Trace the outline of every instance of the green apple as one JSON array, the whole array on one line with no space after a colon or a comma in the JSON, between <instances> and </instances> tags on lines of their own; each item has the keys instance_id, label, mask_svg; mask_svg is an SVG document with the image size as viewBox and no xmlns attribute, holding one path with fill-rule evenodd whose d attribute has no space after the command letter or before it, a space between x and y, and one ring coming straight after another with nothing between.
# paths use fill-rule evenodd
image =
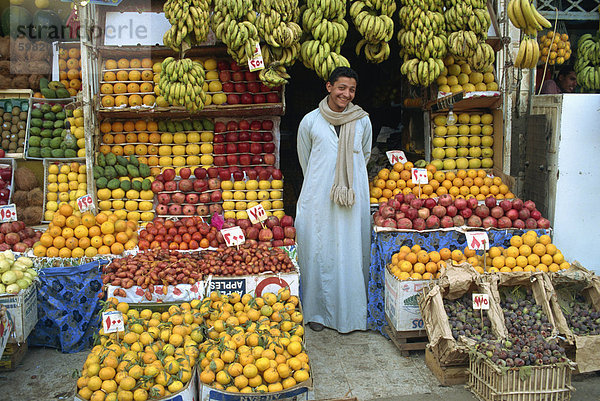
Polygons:
<instances>
[{"instance_id":1,"label":"green apple","mask_svg":"<svg viewBox=\"0 0 600 401\"><path fill-rule=\"evenodd\" d=\"M465 158L464 157L456 159L456 167L459 169L465 169L469 167L469 161Z\"/></svg>"},{"instance_id":2,"label":"green apple","mask_svg":"<svg viewBox=\"0 0 600 401\"><path fill-rule=\"evenodd\" d=\"M484 158L492 158L494 153L492 148L488 147L483 147L482 150L481 156Z\"/></svg>"},{"instance_id":3,"label":"green apple","mask_svg":"<svg viewBox=\"0 0 600 401\"><path fill-rule=\"evenodd\" d=\"M481 159L478 158L474 158L469 160L469 168L472 169L476 169L480 168L482 164Z\"/></svg>"},{"instance_id":4,"label":"green apple","mask_svg":"<svg viewBox=\"0 0 600 401\"><path fill-rule=\"evenodd\" d=\"M472 146L480 146L481 142L481 137L477 136L471 136L469 139L469 145Z\"/></svg>"},{"instance_id":5,"label":"green apple","mask_svg":"<svg viewBox=\"0 0 600 401\"><path fill-rule=\"evenodd\" d=\"M456 169L456 164L455 160L451 159L444 159L443 164L443 169L446 170L452 170Z\"/></svg>"},{"instance_id":6,"label":"green apple","mask_svg":"<svg viewBox=\"0 0 600 401\"><path fill-rule=\"evenodd\" d=\"M465 147L462 147L457 149L457 156L460 157L465 157L469 155L469 148Z\"/></svg>"},{"instance_id":7,"label":"green apple","mask_svg":"<svg viewBox=\"0 0 600 401\"><path fill-rule=\"evenodd\" d=\"M445 156L445 152L443 148L434 148L432 152L432 158L435 159L443 159Z\"/></svg>"},{"instance_id":8,"label":"green apple","mask_svg":"<svg viewBox=\"0 0 600 401\"><path fill-rule=\"evenodd\" d=\"M493 137L489 136L485 136L481 137L481 146L484 147L492 147L493 143Z\"/></svg>"},{"instance_id":9,"label":"green apple","mask_svg":"<svg viewBox=\"0 0 600 401\"><path fill-rule=\"evenodd\" d=\"M484 168L489 168L493 167L493 160L490 158L483 158L481 162L481 166Z\"/></svg>"}]
</instances>

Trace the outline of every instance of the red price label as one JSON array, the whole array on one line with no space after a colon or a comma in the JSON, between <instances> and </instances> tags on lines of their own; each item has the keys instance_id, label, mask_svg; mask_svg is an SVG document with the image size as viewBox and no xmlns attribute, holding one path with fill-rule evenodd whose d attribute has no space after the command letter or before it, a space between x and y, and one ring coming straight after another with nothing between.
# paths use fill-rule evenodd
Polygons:
<instances>
[{"instance_id":1,"label":"red price label","mask_svg":"<svg viewBox=\"0 0 600 401\"><path fill-rule=\"evenodd\" d=\"M477 294L473 293L472 295L473 305L473 309L477 310L478 309L488 310L489 308L489 298L487 294Z\"/></svg>"},{"instance_id":2,"label":"red price label","mask_svg":"<svg viewBox=\"0 0 600 401\"><path fill-rule=\"evenodd\" d=\"M427 169L421 168L412 168L411 171L411 177L414 184L428 184L428 178Z\"/></svg>"},{"instance_id":3,"label":"red price label","mask_svg":"<svg viewBox=\"0 0 600 401\"><path fill-rule=\"evenodd\" d=\"M261 222L267 219L267 215L262 205L259 204L247 210L247 213L252 224L260 223Z\"/></svg>"},{"instance_id":4,"label":"red price label","mask_svg":"<svg viewBox=\"0 0 600 401\"><path fill-rule=\"evenodd\" d=\"M79 211L83 212L88 210L93 207L93 202L92 197L88 194L85 195L77 199L77 205L79 209Z\"/></svg>"},{"instance_id":5,"label":"red price label","mask_svg":"<svg viewBox=\"0 0 600 401\"><path fill-rule=\"evenodd\" d=\"M468 248L472 250L489 250L489 238L487 232L466 232L465 234Z\"/></svg>"},{"instance_id":6,"label":"red price label","mask_svg":"<svg viewBox=\"0 0 600 401\"><path fill-rule=\"evenodd\" d=\"M15 221L17 220L17 216L16 207L13 203L8 205L0 206L0 222L4 222Z\"/></svg>"},{"instance_id":7,"label":"red price label","mask_svg":"<svg viewBox=\"0 0 600 401\"><path fill-rule=\"evenodd\" d=\"M117 311L111 311L107 312L102 312L102 319L103 329L104 333L111 333L119 331L124 331L124 322L123 317L121 312Z\"/></svg>"},{"instance_id":8,"label":"red price label","mask_svg":"<svg viewBox=\"0 0 600 401\"><path fill-rule=\"evenodd\" d=\"M390 150L392 151L387 151L386 154L391 165L393 165L396 163L405 163L408 161L403 151L395 150Z\"/></svg>"},{"instance_id":9,"label":"red price label","mask_svg":"<svg viewBox=\"0 0 600 401\"><path fill-rule=\"evenodd\" d=\"M239 246L245 242L245 236L240 227L236 226L236 227L227 228L220 231L225 241L227 247L234 246Z\"/></svg>"},{"instance_id":10,"label":"red price label","mask_svg":"<svg viewBox=\"0 0 600 401\"><path fill-rule=\"evenodd\" d=\"M255 46L253 57L248 59L248 63L249 69L251 72L261 70L265 68L264 63L262 56L260 45L259 43L256 43Z\"/></svg>"}]
</instances>

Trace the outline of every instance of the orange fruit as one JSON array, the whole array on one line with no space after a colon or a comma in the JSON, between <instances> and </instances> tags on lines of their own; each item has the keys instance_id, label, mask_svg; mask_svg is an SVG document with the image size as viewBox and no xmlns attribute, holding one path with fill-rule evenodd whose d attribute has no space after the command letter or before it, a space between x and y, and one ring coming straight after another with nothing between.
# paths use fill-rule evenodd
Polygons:
<instances>
[{"instance_id":1,"label":"orange fruit","mask_svg":"<svg viewBox=\"0 0 600 401\"><path fill-rule=\"evenodd\" d=\"M109 133L111 130L111 125L110 123L105 121L100 124L100 131L104 134Z\"/></svg>"},{"instance_id":2,"label":"orange fruit","mask_svg":"<svg viewBox=\"0 0 600 401\"><path fill-rule=\"evenodd\" d=\"M130 66L130 63L128 59L122 58L118 60L117 63L118 68L122 68L122 69L131 67Z\"/></svg>"},{"instance_id":3,"label":"orange fruit","mask_svg":"<svg viewBox=\"0 0 600 401\"><path fill-rule=\"evenodd\" d=\"M73 229L72 229L68 227L63 227L62 231L61 236L66 239L73 237L74 235Z\"/></svg>"},{"instance_id":4,"label":"orange fruit","mask_svg":"<svg viewBox=\"0 0 600 401\"><path fill-rule=\"evenodd\" d=\"M103 245L98 248L98 254L110 254L110 248L108 246L104 245Z\"/></svg>"},{"instance_id":5,"label":"orange fruit","mask_svg":"<svg viewBox=\"0 0 600 401\"><path fill-rule=\"evenodd\" d=\"M66 240L62 236L58 236L54 238L53 242L53 246L59 249L63 248L65 245Z\"/></svg>"},{"instance_id":6,"label":"orange fruit","mask_svg":"<svg viewBox=\"0 0 600 401\"><path fill-rule=\"evenodd\" d=\"M48 247L52 246L53 238L50 234L46 233L43 233L39 240L40 244L47 248Z\"/></svg>"},{"instance_id":7,"label":"orange fruit","mask_svg":"<svg viewBox=\"0 0 600 401\"><path fill-rule=\"evenodd\" d=\"M65 217L67 217L71 216L73 212L73 208L68 204L64 203L65 204L60 205L59 210L58 208L59 213Z\"/></svg>"},{"instance_id":8,"label":"orange fruit","mask_svg":"<svg viewBox=\"0 0 600 401\"><path fill-rule=\"evenodd\" d=\"M111 254L119 255L123 253L124 251L124 245L118 242L114 242L111 246L110 248L111 250Z\"/></svg>"},{"instance_id":9,"label":"orange fruit","mask_svg":"<svg viewBox=\"0 0 600 401\"><path fill-rule=\"evenodd\" d=\"M94 225L88 228L88 237L100 236L102 234L99 226L95 225Z\"/></svg>"},{"instance_id":10,"label":"orange fruit","mask_svg":"<svg viewBox=\"0 0 600 401\"><path fill-rule=\"evenodd\" d=\"M98 236L95 236L91 238L90 242L91 246L98 249L99 248L103 245L102 237Z\"/></svg>"},{"instance_id":11,"label":"orange fruit","mask_svg":"<svg viewBox=\"0 0 600 401\"><path fill-rule=\"evenodd\" d=\"M53 218L52 220L52 224L58 227L62 227L65 226L66 221L66 217L61 214L57 213L56 213Z\"/></svg>"},{"instance_id":12,"label":"orange fruit","mask_svg":"<svg viewBox=\"0 0 600 401\"><path fill-rule=\"evenodd\" d=\"M103 234L110 234L114 233L114 225L113 223L109 221L105 221L105 222L101 224L101 230Z\"/></svg>"},{"instance_id":13,"label":"orange fruit","mask_svg":"<svg viewBox=\"0 0 600 401\"><path fill-rule=\"evenodd\" d=\"M87 227L84 225L79 225L74 229L74 233L75 237L80 238L87 237L89 232Z\"/></svg>"},{"instance_id":14,"label":"orange fruit","mask_svg":"<svg viewBox=\"0 0 600 401\"><path fill-rule=\"evenodd\" d=\"M74 237L71 237L66 239L65 244L66 248L67 248L70 250L72 250L78 247L78 239Z\"/></svg>"},{"instance_id":15,"label":"orange fruit","mask_svg":"<svg viewBox=\"0 0 600 401\"><path fill-rule=\"evenodd\" d=\"M115 98L115 106L118 107L125 105L126 107L129 103L129 100L127 96L123 95L120 95Z\"/></svg>"},{"instance_id":16,"label":"orange fruit","mask_svg":"<svg viewBox=\"0 0 600 401\"><path fill-rule=\"evenodd\" d=\"M140 95L134 94L136 95L131 95L129 96L129 100L128 102L131 107L134 107L142 105L143 103L142 97Z\"/></svg>"},{"instance_id":17,"label":"orange fruit","mask_svg":"<svg viewBox=\"0 0 600 401\"><path fill-rule=\"evenodd\" d=\"M140 85L137 83L133 82L128 84L127 83L126 89L127 87L127 93L139 93L140 91Z\"/></svg>"},{"instance_id":18,"label":"orange fruit","mask_svg":"<svg viewBox=\"0 0 600 401\"><path fill-rule=\"evenodd\" d=\"M115 99L112 95L102 96L102 106L105 107L114 107L115 105Z\"/></svg>"}]
</instances>

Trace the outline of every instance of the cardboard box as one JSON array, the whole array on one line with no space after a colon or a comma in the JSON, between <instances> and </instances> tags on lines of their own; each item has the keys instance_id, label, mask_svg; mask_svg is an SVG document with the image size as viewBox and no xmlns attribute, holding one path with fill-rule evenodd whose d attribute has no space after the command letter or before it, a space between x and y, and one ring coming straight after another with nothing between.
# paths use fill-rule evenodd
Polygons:
<instances>
[{"instance_id":1,"label":"cardboard box","mask_svg":"<svg viewBox=\"0 0 600 401\"><path fill-rule=\"evenodd\" d=\"M388 320L396 331L404 331L425 330L423 321L417 300L418 295L424 287L431 284L432 280L411 280L399 281L386 267L385 272L385 313Z\"/></svg>"},{"instance_id":2,"label":"cardboard box","mask_svg":"<svg viewBox=\"0 0 600 401\"><path fill-rule=\"evenodd\" d=\"M15 344L8 344L2 355L0 359L0 371L5 371L14 370L23 359L27 351L28 347L26 342L24 342L19 345Z\"/></svg>"},{"instance_id":3,"label":"cardboard box","mask_svg":"<svg viewBox=\"0 0 600 401\"><path fill-rule=\"evenodd\" d=\"M0 303L6 307L12 318L14 323L14 335L8 340L11 342L23 343L36 324L38 319L37 300L37 286L34 284L14 295L0 296Z\"/></svg>"},{"instance_id":4,"label":"cardboard box","mask_svg":"<svg viewBox=\"0 0 600 401\"><path fill-rule=\"evenodd\" d=\"M307 401L309 390L312 389L312 378L308 380L282 391L269 393L247 393L243 394L227 392L204 385L198 380L199 386L199 397L198 401L276 401Z\"/></svg>"},{"instance_id":5,"label":"cardboard box","mask_svg":"<svg viewBox=\"0 0 600 401\"><path fill-rule=\"evenodd\" d=\"M0 312L4 316L0 316L0 355L3 355L4 351L6 347L10 336L14 327L11 317L4 306L2 306Z\"/></svg>"}]
</instances>

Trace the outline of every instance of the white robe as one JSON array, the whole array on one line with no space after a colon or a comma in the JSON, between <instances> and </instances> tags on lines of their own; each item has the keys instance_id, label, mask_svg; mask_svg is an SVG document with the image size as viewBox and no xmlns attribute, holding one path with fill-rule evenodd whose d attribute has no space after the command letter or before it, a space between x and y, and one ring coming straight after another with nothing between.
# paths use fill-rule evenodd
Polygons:
<instances>
[{"instance_id":1,"label":"white robe","mask_svg":"<svg viewBox=\"0 0 600 401\"><path fill-rule=\"evenodd\" d=\"M330 191L333 183L338 147L338 137L333 126L322 117L320 111L316 109L304 116L299 126L297 142L297 150L304 177L301 193L298 200L295 225L297 230L297 246L302 284L302 301L305 322L317 322L343 333L358 330L366 330L367 312L367 288L370 259L370 220L368 179L366 165L370 156L372 140L372 126L368 116L356 121L354 143L353 172L353 188L356 196L355 204L350 208L337 205L330 198Z\"/></svg>"}]
</instances>

